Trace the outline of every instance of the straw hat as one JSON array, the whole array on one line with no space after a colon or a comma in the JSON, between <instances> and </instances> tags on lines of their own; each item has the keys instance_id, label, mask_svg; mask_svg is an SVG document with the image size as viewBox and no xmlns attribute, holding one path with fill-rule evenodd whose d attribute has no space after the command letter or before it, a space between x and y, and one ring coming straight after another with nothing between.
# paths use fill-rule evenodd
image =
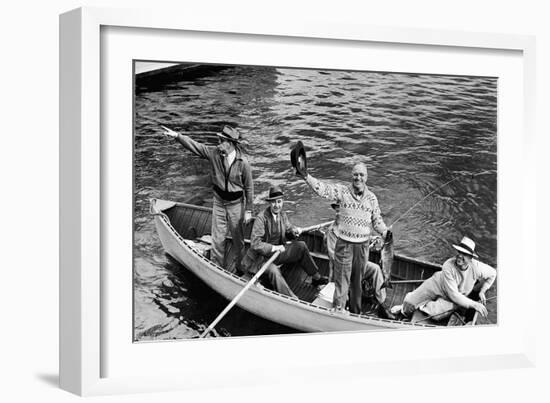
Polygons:
<instances>
[{"instance_id":1,"label":"straw hat","mask_svg":"<svg viewBox=\"0 0 550 403\"><path fill-rule=\"evenodd\" d=\"M452 245L455 249L461 253L474 257L478 257L478 256L475 252L475 246L476 246L474 241L467 237L463 237L459 245Z\"/></svg>"}]
</instances>

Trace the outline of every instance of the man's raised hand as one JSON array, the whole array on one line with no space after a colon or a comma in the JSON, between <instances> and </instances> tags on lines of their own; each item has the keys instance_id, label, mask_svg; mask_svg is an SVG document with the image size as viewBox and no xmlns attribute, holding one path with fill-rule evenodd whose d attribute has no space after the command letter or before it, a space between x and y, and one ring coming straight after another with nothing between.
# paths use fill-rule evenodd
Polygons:
<instances>
[{"instance_id":1,"label":"man's raised hand","mask_svg":"<svg viewBox=\"0 0 550 403\"><path fill-rule=\"evenodd\" d=\"M172 138L177 138L179 134L176 132L166 127L161 125L162 130L163 128L162 134L167 137Z\"/></svg>"}]
</instances>

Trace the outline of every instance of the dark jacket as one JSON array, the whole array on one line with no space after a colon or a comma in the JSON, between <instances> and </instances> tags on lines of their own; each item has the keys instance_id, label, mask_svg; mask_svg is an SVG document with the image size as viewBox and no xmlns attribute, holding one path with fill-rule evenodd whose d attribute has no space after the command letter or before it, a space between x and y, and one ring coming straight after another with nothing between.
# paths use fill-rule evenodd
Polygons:
<instances>
[{"instance_id":1,"label":"dark jacket","mask_svg":"<svg viewBox=\"0 0 550 403\"><path fill-rule=\"evenodd\" d=\"M250 238L251 244L242 262L242 269L251 273L256 273L259 269L269 258L272 254L272 245L284 245L287 240L289 232L294 228L290 223L285 212L280 212L278 222L276 223L269 207L268 207L255 218Z\"/></svg>"}]
</instances>

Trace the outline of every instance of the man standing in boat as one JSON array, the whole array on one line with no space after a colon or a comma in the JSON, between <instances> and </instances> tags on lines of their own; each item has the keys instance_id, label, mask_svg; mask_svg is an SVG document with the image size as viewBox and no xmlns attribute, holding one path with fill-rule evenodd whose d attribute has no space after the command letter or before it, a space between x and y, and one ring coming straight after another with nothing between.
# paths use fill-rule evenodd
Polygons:
<instances>
[{"instance_id":1,"label":"man standing in boat","mask_svg":"<svg viewBox=\"0 0 550 403\"><path fill-rule=\"evenodd\" d=\"M362 299L362 282L363 276L369 278L375 289L375 296L378 302L377 312L380 317L394 319L394 315L383 305L386 297L384 286L384 275L378 265L368 265L369 251L371 234L373 229L385 239L388 235L389 231L382 218L377 198L367 187L367 166L360 162L352 168L352 181L351 186L339 184L331 184L317 179L308 174L305 162L305 153L300 143L293 150L292 159L295 165L297 174L302 177L315 193L324 198L331 200L336 200L339 205L338 219L333 227L336 238L334 253L334 265L333 278L335 285L333 301L333 306L336 310L344 311L349 294L349 308L352 313L360 314Z\"/></svg>"},{"instance_id":2,"label":"man standing in boat","mask_svg":"<svg viewBox=\"0 0 550 403\"><path fill-rule=\"evenodd\" d=\"M316 286L328 284L328 278L320 275L319 270L309 251L305 242L295 240L302 232L300 228L291 225L287 216L283 210L284 198L282 190L277 186L272 186L269 191L269 196L265 199L270 205L255 218L251 236L251 245L242 262L242 267L249 275L254 275L273 253L280 251L279 255L267 269L264 275L277 292L291 297L297 298L283 277L280 267L284 265L297 263L308 275L312 276L312 285ZM288 245L286 239L294 239Z\"/></svg>"},{"instance_id":3,"label":"man standing in boat","mask_svg":"<svg viewBox=\"0 0 550 403\"><path fill-rule=\"evenodd\" d=\"M456 256L449 259L443 264L442 270L435 273L415 290L406 295L402 306L392 308L393 311L400 311L406 317L410 316L417 310L434 319L441 320L451 315L453 311L461 309L473 309L484 317L488 314L486 306L486 293L495 281L496 277L496 270L478 260L478 256L475 250L475 241L464 236L459 245L452 245L457 252ZM478 292L479 302L468 297L474 290Z\"/></svg>"},{"instance_id":4,"label":"man standing in boat","mask_svg":"<svg viewBox=\"0 0 550 403\"><path fill-rule=\"evenodd\" d=\"M163 134L177 140L182 146L196 155L209 161L210 165L210 177L214 192L212 222L211 230L213 243L212 247L211 260L217 264L229 270L240 270L240 264L244 250L244 225L252 218L252 207L254 195L251 167L240 146L240 135L236 129L226 125L221 132L217 133L219 144L215 146L207 146L195 141L189 137L163 127ZM234 261L224 262L226 235L231 234Z\"/></svg>"}]
</instances>

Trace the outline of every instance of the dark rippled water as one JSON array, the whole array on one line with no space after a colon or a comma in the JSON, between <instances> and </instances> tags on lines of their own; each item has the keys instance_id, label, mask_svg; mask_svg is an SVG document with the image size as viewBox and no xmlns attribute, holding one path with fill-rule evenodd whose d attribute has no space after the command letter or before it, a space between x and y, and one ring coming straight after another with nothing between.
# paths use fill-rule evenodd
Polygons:
<instances>
[{"instance_id":1,"label":"dark rippled water","mask_svg":"<svg viewBox=\"0 0 550 403\"><path fill-rule=\"evenodd\" d=\"M135 102L135 244L134 250L135 340L183 338L197 336L228 303L165 255L148 212L148 198L160 198L211 206L212 194L209 188L206 163L161 135L159 122L207 144L217 143L213 133L227 123L237 126L244 135L253 170L258 208L271 183L285 188L285 207L297 225L310 225L333 219L333 213L327 201L316 196L290 171L289 146L299 139L306 145L311 175L337 182L349 182L351 166L358 161L366 162L369 170L368 186L378 197L386 224L393 224L398 253L440 264L454 254L451 244L459 241L464 233L477 241L480 257L496 267L497 243L497 107L497 81L493 78L443 76L367 72L325 71L238 66L187 79L181 78L159 86L137 88ZM290 333L295 331L261 319L235 307L217 328L220 335L233 336ZM496 323L496 298L489 302L490 322ZM430 192L430 196L406 215L401 216ZM495 294L496 282L490 295Z\"/></svg>"}]
</instances>

